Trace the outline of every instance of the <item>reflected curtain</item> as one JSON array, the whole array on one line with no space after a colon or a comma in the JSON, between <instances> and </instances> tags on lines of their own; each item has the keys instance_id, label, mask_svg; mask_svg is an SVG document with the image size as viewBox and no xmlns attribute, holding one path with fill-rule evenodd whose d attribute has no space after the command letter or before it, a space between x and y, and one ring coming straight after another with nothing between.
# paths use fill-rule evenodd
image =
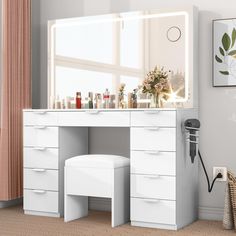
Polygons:
<instances>
[{"instance_id":1,"label":"reflected curtain","mask_svg":"<svg viewBox=\"0 0 236 236\"><path fill-rule=\"evenodd\" d=\"M31 107L31 0L2 0L2 8L3 18L2 31L2 52L3 50L2 61L1 96L1 103L0 138L0 201L5 200L17 199L23 195L23 152L22 148L23 146L22 109Z\"/></svg>"}]
</instances>

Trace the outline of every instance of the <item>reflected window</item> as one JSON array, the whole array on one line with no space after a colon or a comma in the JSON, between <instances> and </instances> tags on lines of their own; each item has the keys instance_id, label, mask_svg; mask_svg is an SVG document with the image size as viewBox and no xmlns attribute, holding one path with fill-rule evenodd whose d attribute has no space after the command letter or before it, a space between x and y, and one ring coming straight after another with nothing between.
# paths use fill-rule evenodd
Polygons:
<instances>
[{"instance_id":1,"label":"reflected window","mask_svg":"<svg viewBox=\"0 0 236 236\"><path fill-rule=\"evenodd\" d=\"M105 73L93 71L77 69L65 67L57 66L56 69L56 78L55 85L57 93L62 98L64 98L68 96L73 97L74 97L77 91L80 91L83 98L87 96L88 96L88 91L95 91L102 94L105 90L105 88L107 88L113 93L114 93L113 82L113 75L110 73Z\"/></svg>"}]
</instances>

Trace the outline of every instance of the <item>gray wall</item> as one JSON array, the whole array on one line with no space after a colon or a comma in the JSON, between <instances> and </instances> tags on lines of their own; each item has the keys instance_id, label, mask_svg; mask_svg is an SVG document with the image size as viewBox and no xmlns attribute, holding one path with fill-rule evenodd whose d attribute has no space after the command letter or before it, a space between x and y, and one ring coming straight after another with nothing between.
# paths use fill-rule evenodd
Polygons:
<instances>
[{"instance_id":1,"label":"gray wall","mask_svg":"<svg viewBox=\"0 0 236 236\"><path fill-rule=\"evenodd\" d=\"M222 1L208 0L174 0L176 1L168 0L163 1L161 0L101 0L97 1L87 0L33 0L33 46L35 47L33 51L33 78L34 106L45 108L47 95L47 20L69 17L125 11L164 8L171 8L184 6L192 4L199 8L199 84L200 119L202 125L201 130L201 139L200 148L211 179L213 166L226 166L236 173L236 164L235 160L236 150L235 140L236 128L236 88L212 88L212 81L211 65L212 45L212 20L218 18L236 17L235 12L236 4L235 0ZM213 193L209 194L207 191L207 184L202 170L200 167L199 182L199 206L201 218L220 219L224 203L224 195L225 183L216 183Z\"/></svg>"}]
</instances>

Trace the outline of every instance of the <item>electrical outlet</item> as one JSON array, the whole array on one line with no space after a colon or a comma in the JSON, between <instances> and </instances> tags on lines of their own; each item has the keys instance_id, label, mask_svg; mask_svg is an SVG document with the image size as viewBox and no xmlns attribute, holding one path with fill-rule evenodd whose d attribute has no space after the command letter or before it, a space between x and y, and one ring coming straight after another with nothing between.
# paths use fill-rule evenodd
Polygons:
<instances>
[{"instance_id":1,"label":"electrical outlet","mask_svg":"<svg viewBox=\"0 0 236 236\"><path fill-rule=\"evenodd\" d=\"M225 167L213 167L213 179L218 175L216 174L220 173L222 174L222 178L217 178L216 182L217 181L221 181L219 182L226 181L227 181L227 168Z\"/></svg>"}]
</instances>

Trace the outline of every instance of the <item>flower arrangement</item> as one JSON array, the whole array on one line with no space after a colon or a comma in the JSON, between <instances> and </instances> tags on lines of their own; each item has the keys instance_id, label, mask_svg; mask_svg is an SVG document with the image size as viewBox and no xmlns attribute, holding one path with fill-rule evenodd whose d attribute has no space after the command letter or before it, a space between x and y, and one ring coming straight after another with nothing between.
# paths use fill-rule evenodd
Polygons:
<instances>
[{"instance_id":1,"label":"flower arrangement","mask_svg":"<svg viewBox=\"0 0 236 236\"><path fill-rule=\"evenodd\" d=\"M141 88L143 93L148 93L152 95L157 100L156 103L159 103L156 107L161 107L160 102L160 98L161 99L167 100L169 96L167 95L170 93L171 89L170 83L168 77L168 73L171 71L165 71L163 66L160 70L157 66L153 70L148 73L142 84Z\"/></svg>"},{"instance_id":2,"label":"flower arrangement","mask_svg":"<svg viewBox=\"0 0 236 236\"><path fill-rule=\"evenodd\" d=\"M164 71L164 67L163 67L160 69L156 66L153 71L150 71L147 75L143 82L142 87L142 92L145 93L154 94L169 93L170 91L170 85L168 77L168 73L171 71Z\"/></svg>"}]
</instances>

